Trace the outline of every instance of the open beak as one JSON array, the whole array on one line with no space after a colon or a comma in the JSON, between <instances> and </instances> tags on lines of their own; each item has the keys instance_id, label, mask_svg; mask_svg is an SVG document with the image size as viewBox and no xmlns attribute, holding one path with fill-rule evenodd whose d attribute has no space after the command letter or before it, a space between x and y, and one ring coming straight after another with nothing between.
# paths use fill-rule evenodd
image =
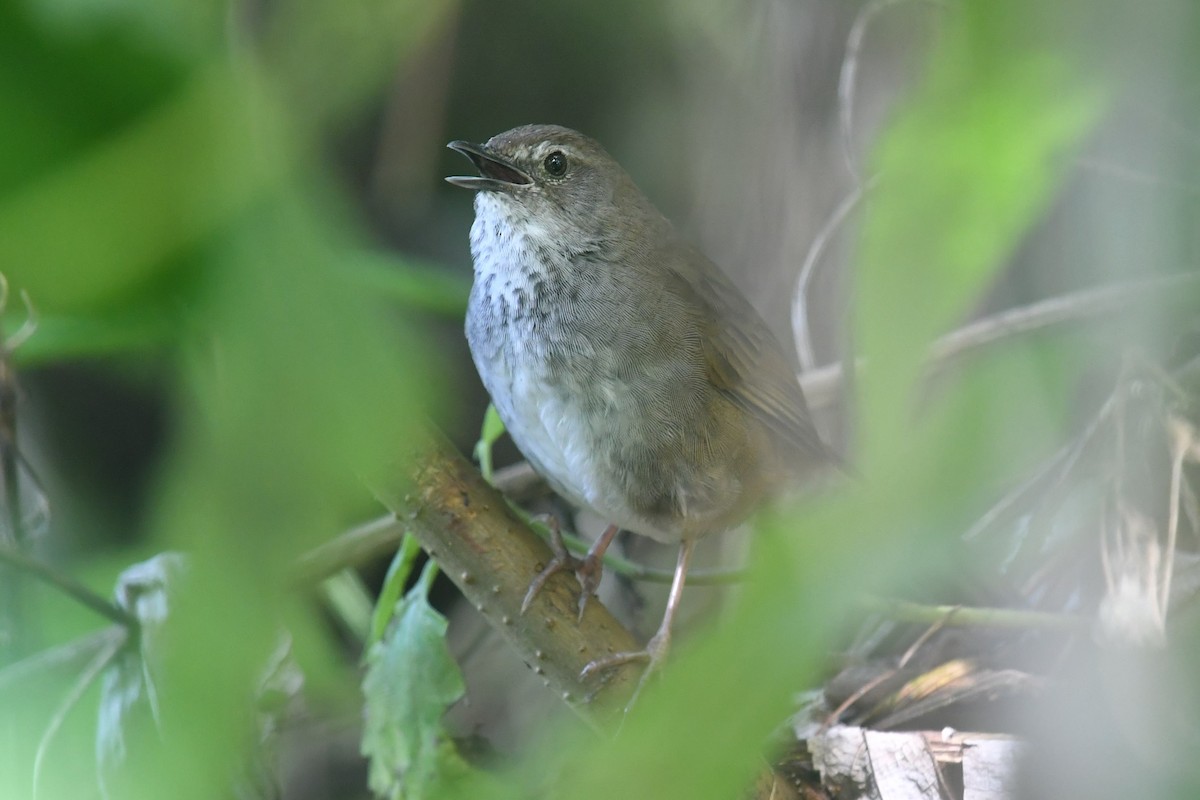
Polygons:
<instances>
[{"instance_id":1,"label":"open beak","mask_svg":"<svg viewBox=\"0 0 1200 800\"><path fill-rule=\"evenodd\" d=\"M447 176L446 181L456 186L476 191L491 191L512 192L516 187L530 185L534 182L530 176L507 160L489 151L484 146L463 141L452 141L446 147L464 155L471 160L479 172L481 176Z\"/></svg>"}]
</instances>

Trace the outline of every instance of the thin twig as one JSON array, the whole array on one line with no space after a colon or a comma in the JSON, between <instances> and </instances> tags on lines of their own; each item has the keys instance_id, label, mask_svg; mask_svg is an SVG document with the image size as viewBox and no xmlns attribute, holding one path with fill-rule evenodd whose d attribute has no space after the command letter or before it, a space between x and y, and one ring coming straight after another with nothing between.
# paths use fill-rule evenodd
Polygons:
<instances>
[{"instance_id":1,"label":"thin twig","mask_svg":"<svg viewBox=\"0 0 1200 800\"><path fill-rule=\"evenodd\" d=\"M12 363L13 352L34 333L37 327L36 313L28 294L22 291L21 295L27 311L27 317L15 334L6 340L0 331L0 475L7 519L7 536L0 536L0 543L22 552L28 544L22 508L19 471L24 461L19 448L17 428L17 396L16 373ZM37 645L26 621L29 613L24 583L18 574L7 575L0 571L0 580L4 585L1 617L8 630L0 649L0 663L6 664L25 655ZM0 317L6 313L9 294L8 279L0 273Z\"/></svg>"},{"instance_id":2,"label":"thin twig","mask_svg":"<svg viewBox=\"0 0 1200 800\"><path fill-rule=\"evenodd\" d=\"M1184 507L1193 536L1200 534L1200 501L1198 501L1197 496L1190 483L1184 482L1181 486L1181 502L1185 503Z\"/></svg>"},{"instance_id":3,"label":"thin twig","mask_svg":"<svg viewBox=\"0 0 1200 800\"><path fill-rule=\"evenodd\" d=\"M861 175L854 150L853 141L853 117L857 84L858 67L863 41L870 24L876 15L888 7L897 4L904 0L875 0L862 8L856 17L847 38L846 51L840 68L837 88L838 104L839 137L847 170L856 183L861 183Z\"/></svg>"},{"instance_id":4,"label":"thin twig","mask_svg":"<svg viewBox=\"0 0 1200 800\"><path fill-rule=\"evenodd\" d=\"M988 509L963 535L963 540L971 540L987 530L1032 489L1042 485L1042 480L1071 451L1073 445L1065 445L1047 459L1030 475L1009 491Z\"/></svg>"},{"instance_id":5,"label":"thin twig","mask_svg":"<svg viewBox=\"0 0 1200 800\"><path fill-rule=\"evenodd\" d=\"M852 178L861 186L862 178L853 144L855 95L857 90L858 68L863 41L871 23L877 15L891 6L899 4L907 0L875 0L860 10L853 23L847 39L846 52L840 68L837 88L839 132L845 165ZM938 0L921 0L929 5L940 8L946 7Z\"/></svg>"},{"instance_id":6,"label":"thin twig","mask_svg":"<svg viewBox=\"0 0 1200 800\"><path fill-rule=\"evenodd\" d=\"M1057 489L1076 464L1087 446L1101 426L1112 414L1116 406L1116 391L1106 401L1085 428L1074 440L1058 450L1029 478L1003 497L972 525L963 538L968 540L979 536L1030 490L1036 486L1043 495ZM1055 477L1047 484L1043 479L1053 471Z\"/></svg>"},{"instance_id":7,"label":"thin twig","mask_svg":"<svg viewBox=\"0 0 1200 800\"><path fill-rule=\"evenodd\" d=\"M945 619L944 624L959 627L976 627L1000 629L1040 630L1074 632L1087 629L1093 621L1085 616L1016 609L935 605L928 605L875 597L867 597L859 605L870 611L898 621L917 623L931 623Z\"/></svg>"},{"instance_id":8,"label":"thin twig","mask_svg":"<svg viewBox=\"0 0 1200 800\"><path fill-rule=\"evenodd\" d=\"M327 578L344 569L360 565L395 548L403 538L406 528L392 513L357 526L300 557L294 572L297 583L314 583ZM610 551L604 555L603 564L617 573L635 580L668 584L673 580L674 570L650 567L624 558ZM743 579L746 573L745 568L690 570L688 577L688 585L725 585L735 583ZM563 538L569 550L577 554L586 553L590 544L581 537L564 531ZM535 521L526 520L545 539L549 537L546 528Z\"/></svg>"},{"instance_id":9,"label":"thin twig","mask_svg":"<svg viewBox=\"0 0 1200 800\"><path fill-rule=\"evenodd\" d=\"M1106 161L1092 157L1081 157L1075 160L1076 165L1086 170L1128 182L1159 188L1171 189L1183 194L1190 195L1200 194L1200 187L1195 186L1161 177L1157 175L1119 164Z\"/></svg>"},{"instance_id":10,"label":"thin twig","mask_svg":"<svg viewBox=\"0 0 1200 800\"><path fill-rule=\"evenodd\" d=\"M406 527L392 514L387 514L374 520L361 524L341 534L334 539L319 546L300 557L293 571L295 582L304 584L315 583L336 574L344 569L355 567L394 551L404 537Z\"/></svg>"},{"instance_id":11,"label":"thin twig","mask_svg":"<svg viewBox=\"0 0 1200 800\"><path fill-rule=\"evenodd\" d=\"M124 640L128 637L124 627L114 625L27 657L0 670L0 692L6 691L10 688L24 681L43 675L47 672L74 663L79 660L90 657L95 653L117 639Z\"/></svg>"},{"instance_id":12,"label":"thin twig","mask_svg":"<svg viewBox=\"0 0 1200 800\"><path fill-rule=\"evenodd\" d=\"M1042 300L1028 305L1006 310L971 323L938 339L931 349L930 359L938 367L964 354L1005 339L1025 334L1058 324L1083 319L1124 307L1134 299L1200 286L1200 275L1193 273L1182 273L1139 281L1133 281L1096 287Z\"/></svg>"},{"instance_id":13,"label":"thin twig","mask_svg":"<svg viewBox=\"0 0 1200 800\"><path fill-rule=\"evenodd\" d=\"M137 630L138 624L136 618L128 612L107 600L73 578L39 561L16 550L9 545L0 545L0 561L53 586L88 608L131 631Z\"/></svg>"},{"instance_id":14,"label":"thin twig","mask_svg":"<svg viewBox=\"0 0 1200 800\"><path fill-rule=\"evenodd\" d=\"M7 349L11 353L21 347L37 330L40 318L30 296L23 288L20 293L26 312L26 318L18 329L8 338Z\"/></svg>"},{"instance_id":15,"label":"thin twig","mask_svg":"<svg viewBox=\"0 0 1200 800\"><path fill-rule=\"evenodd\" d=\"M1073 633L1088 629L1093 620L1083 616L1001 608L991 608L919 604L911 602L867 596L860 601L860 606L869 611L897 621L928 624L928 628L905 652L895 667L878 675L856 690L827 716L824 723L826 727L835 723L847 709L875 688L896 675L938 630L948 626L1029 630L1058 631Z\"/></svg>"},{"instance_id":16,"label":"thin twig","mask_svg":"<svg viewBox=\"0 0 1200 800\"><path fill-rule=\"evenodd\" d=\"M1055 326L1125 309L1133 302L1177 294L1200 287L1200 273L1181 273L1173 275L1097 287L1050 298L988 316L962 327L936 340L930 349L928 368L932 371L944 367L947 362L1009 338L1030 334ZM801 374L800 380L810 406L817 408L832 403L842 381L842 367L834 364ZM864 362L860 358L858 368L864 368Z\"/></svg>"}]
</instances>

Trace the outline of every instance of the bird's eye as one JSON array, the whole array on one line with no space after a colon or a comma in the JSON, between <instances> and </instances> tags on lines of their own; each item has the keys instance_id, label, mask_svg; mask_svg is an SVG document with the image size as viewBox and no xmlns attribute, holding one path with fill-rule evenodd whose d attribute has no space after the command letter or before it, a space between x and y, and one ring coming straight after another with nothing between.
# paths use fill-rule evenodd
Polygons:
<instances>
[{"instance_id":1,"label":"bird's eye","mask_svg":"<svg viewBox=\"0 0 1200 800\"><path fill-rule=\"evenodd\" d=\"M567 170L567 159L564 153L556 150L547 155L543 162L543 166L547 173L554 177L561 177Z\"/></svg>"}]
</instances>

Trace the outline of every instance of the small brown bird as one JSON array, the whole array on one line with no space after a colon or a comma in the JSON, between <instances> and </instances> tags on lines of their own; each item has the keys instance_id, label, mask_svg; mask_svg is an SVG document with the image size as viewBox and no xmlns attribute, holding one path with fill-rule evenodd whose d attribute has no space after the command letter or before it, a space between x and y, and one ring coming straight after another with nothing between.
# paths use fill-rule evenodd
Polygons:
<instances>
[{"instance_id":1,"label":"small brown bird","mask_svg":"<svg viewBox=\"0 0 1200 800\"><path fill-rule=\"evenodd\" d=\"M698 538L737 526L765 499L835 462L814 428L790 360L756 311L717 266L682 238L599 143L573 130L553 125L527 125L502 133L482 145L456 141L447 145L471 159L480 177L449 177L449 183L475 191L475 220L469 235L475 273L465 329L476 367L508 432L533 466L561 496L606 518L611 524L582 561L569 555L555 531L555 558L531 585L526 606L553 572L574 568L581 584L580 612L600 582L602 554L620 527L681 548L663 622L645 650L591 662L584 673L638 658L658 664L665 654L693 546Z\"/></svg>"}]
</instances>

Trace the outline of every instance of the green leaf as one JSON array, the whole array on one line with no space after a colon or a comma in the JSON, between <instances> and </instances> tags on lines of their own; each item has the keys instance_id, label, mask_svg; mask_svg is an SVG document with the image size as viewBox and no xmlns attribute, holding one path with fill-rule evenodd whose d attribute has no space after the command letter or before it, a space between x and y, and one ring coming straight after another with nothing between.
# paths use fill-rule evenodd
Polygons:
<instances>
[{"instance_id":1,"label":"green leaf","mask_svg":"<svg viewBox=\"0 0 1200 800\"><path fill-rule=\"evenodd\" d=\"M463 696L465 690L462 678L445 642L446 620L428 604L427 593L435 571L430 560L419 581L398 605L391 628L383 639L371 647L367 657L367 672L363 682L366 720L361 752L370 759L369 784L376 795L394 800L427 797L469 774L469 769L443 731L441 720L447 707Z\"/></svg>"},{"instance_id":2,"label":"green leaf","mask_svg":"<svg viewBox=\"0 0 1200 800\"><path fill-rule=\"evenodd\" d=\"M493 404L489 403L483 421L480 438L474 449L474 455L479 464L482 475L488 482L492 483L493 471L492 450L495 442L505 433L505 427Z\"/></svg>"},{"instance_id":3,"label":"green leaf","mask_svg":"<svg viewBox=\"0 0 1200 800\"><path fill-rule=\"evenodd\" d=\"M381 641L393 617L415 560L420 551L419 542L410 534L406 534L390 566L375 606L371 622L370 635L368 642L368 649Z\"/></svg>"}]
</instances>

